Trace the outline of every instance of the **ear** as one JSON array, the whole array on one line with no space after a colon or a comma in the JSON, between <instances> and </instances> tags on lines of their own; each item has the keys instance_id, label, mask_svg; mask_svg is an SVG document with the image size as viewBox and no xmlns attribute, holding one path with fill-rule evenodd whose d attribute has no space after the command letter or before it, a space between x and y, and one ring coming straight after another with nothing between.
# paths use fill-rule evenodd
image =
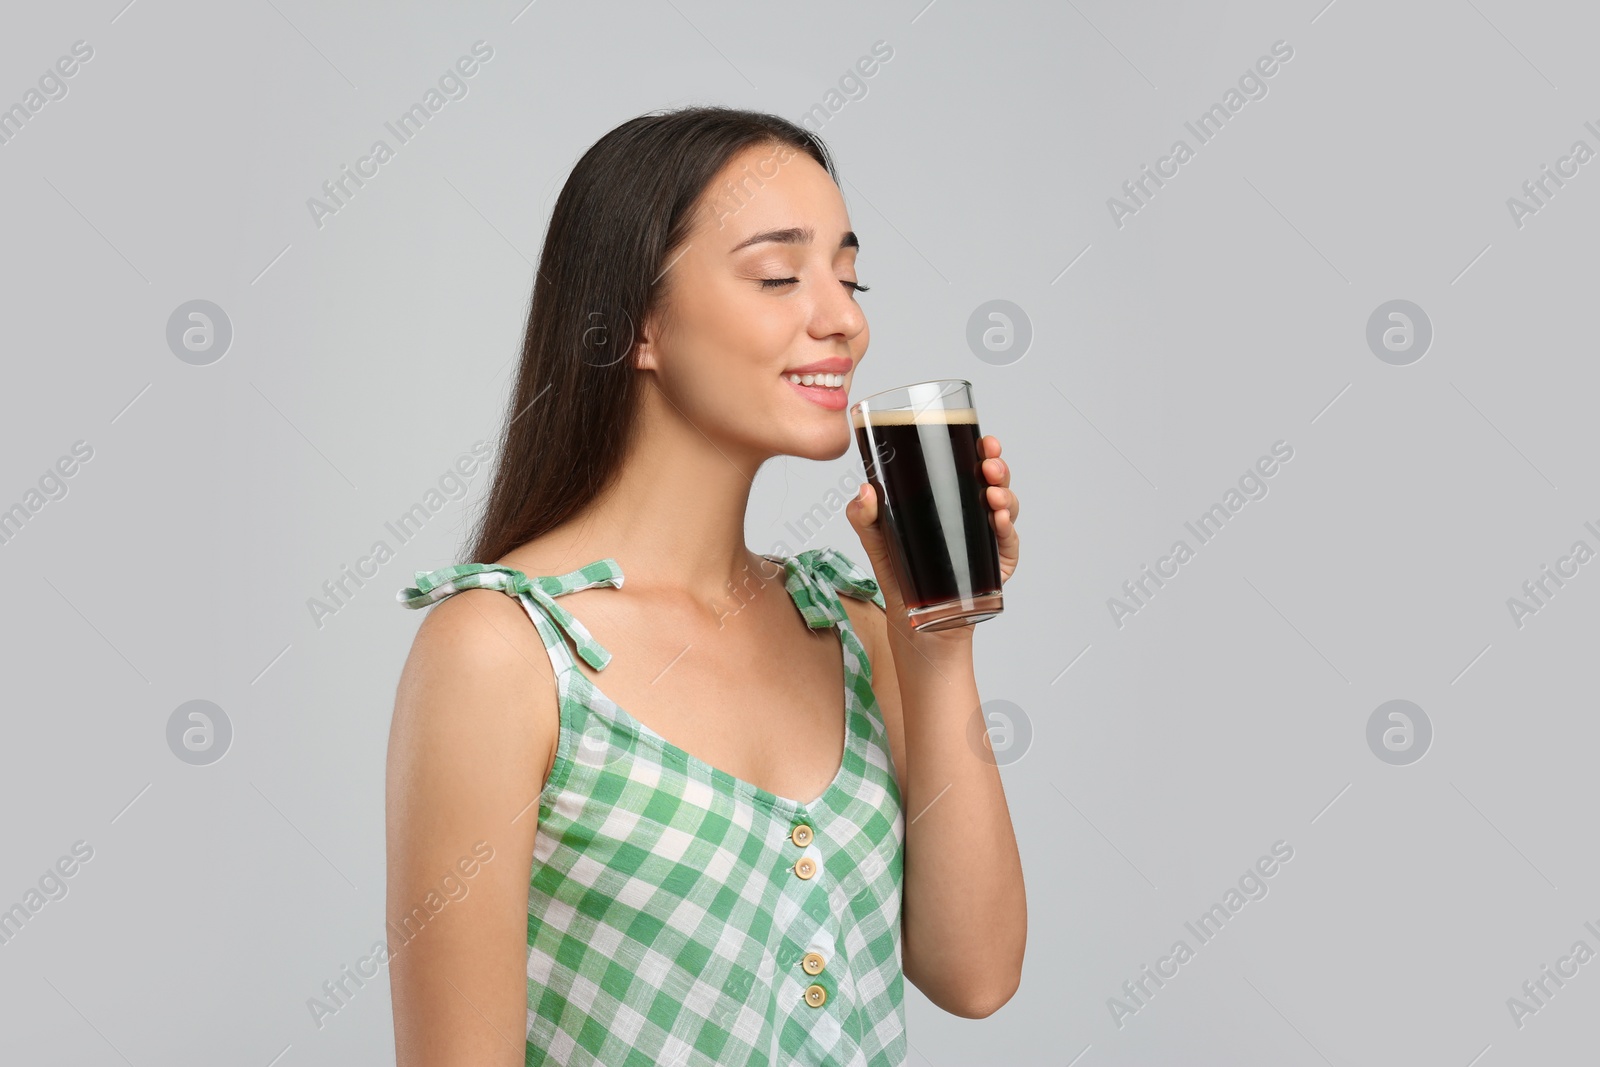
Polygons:
<instances>
[{"instance_id":1,"label":"ear","mask_svg":"<svg viewBox=\"0 0 1600 1067\"><path fill-rule=\"evenodd\" d=\"M660 335L657 312L651 312L646 316L637 333L632 354L632 367L636 370L660 370L657 341Z\"/></svg>"}]
</instances>

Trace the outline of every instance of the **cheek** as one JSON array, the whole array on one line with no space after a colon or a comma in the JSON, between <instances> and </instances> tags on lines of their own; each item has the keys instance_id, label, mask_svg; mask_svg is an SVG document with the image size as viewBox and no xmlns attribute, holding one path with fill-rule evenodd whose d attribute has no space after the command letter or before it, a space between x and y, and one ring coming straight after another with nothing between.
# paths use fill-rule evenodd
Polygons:
<instances>
[{"instance_id":1,"label":"cheek","mask_svg":"<svg viewBox=\"0 0 1600 1067\"><path fill-rule=\"evenodd\" d=\"M736 427L738 435L760 437L786 409L791 397L780 373L811 350L805 343L805 309L800 301L786 301L744 279L706 278L683 288L668 355L660 381L673 403L696 424Z\"/></svg>"},{"instance_id":2,"label":"cheek","mask_svg":"<svg viewBox=\"0 0 1600 1067\"><path fill-rule=\"evenodd\" d=\"M803 310L798 302L783 300L746 279L724 276L695 286L693 299L684 302L685 318L683 336L712 361L720 360L732 370L739 366L752 367L769 362L775 373L784 366Z\"/></svg>"},{"instance_id":3,"label":"cheek","mask_svg":"<svg viewBox=\"0 0 1600 1067\"><path fill-rule=\"evenodd\" d=\"M696 334L678 336L659 380L669 399L686 417L700 426L722 425L749 428L770 422L774 407L784 398L776 390L786 387L778 375L785 362L783 348L772 350L763 347L767 342L755 328L726 321L715 325L702 323Z\"/></svg>"},{"instance_id":4,"label":"cheek","mask_svg":"<svg viewBox=\"0 0 1600 1067\"><path fill-rule=\"evenodd\" d=\"M734 290L703 316L692 357L698 375L711 378L714 385L728 394L746 394L771 390L785 366L795 361L798 303L789 306L767 294L748 295Z\"/></svg>"}]
</instances>

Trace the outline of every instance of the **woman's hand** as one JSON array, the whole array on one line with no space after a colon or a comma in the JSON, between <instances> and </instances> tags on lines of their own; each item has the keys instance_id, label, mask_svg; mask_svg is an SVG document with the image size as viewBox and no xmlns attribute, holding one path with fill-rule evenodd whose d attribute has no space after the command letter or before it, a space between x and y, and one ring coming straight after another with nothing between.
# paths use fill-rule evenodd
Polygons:
<instances>
[{"instance_id":1,"label":"woman's hand","mask_svg":"<svg viewBox=\"0 0 1600 1067\"><path fill-rule=\"evenodd\" d=\"M994 435L985 435L979 442L982 472L988 484L984 490L991 511L990 520L996 534L1003 582L1009 579L1018 564L1019 538L1015 526L1019 505L1018 497L1010 488L1011 473L1008 464L1000 458L1001 444ZM856 497L846 506L846 516L860 539L892 617L903 621L905 613L904 600L888 555L885 531L879 523L878 504L874 488L869 481L861 486Z\"/></svg>"},{"instance_id":2,"label":"woman's hand","mask_svg":"<svg viewBox=\"0 0 1600 1067\"><path fill-rule=\"evenodd\" d=\"M1015 493L1009 488L1011 472L1007 463L1000 459L1001 447L997 438L987 434L979 442L981 452L985 457L982 463L983 472L989 484L986 490L988 501L992 510L991 521L997 536L1002 577L1002 583L1010 578L1018 562L1019 538L1014 525L1019 509L1019 502Z\"/></svg>"}]
</instances>

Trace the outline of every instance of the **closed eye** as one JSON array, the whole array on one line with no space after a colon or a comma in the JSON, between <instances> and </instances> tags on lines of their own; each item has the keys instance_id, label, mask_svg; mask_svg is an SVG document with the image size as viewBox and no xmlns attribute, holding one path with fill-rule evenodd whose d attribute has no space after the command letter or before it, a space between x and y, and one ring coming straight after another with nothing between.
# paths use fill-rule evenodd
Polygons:
<instances>
[{"instance_id":1,"label":"closed eye","mask_svg":"<svg viewBox=\"0 0 1600 1067\"><path fill-rule=\"evenodd\" d=\"M790 284L798 283L799 278L777 278L775 279L760 279L763 288L774 288ZM869 291L870 287L849 280L841 280L841 284L852 289L857 292L864 292Z\"/></svg>"}]
</instances>

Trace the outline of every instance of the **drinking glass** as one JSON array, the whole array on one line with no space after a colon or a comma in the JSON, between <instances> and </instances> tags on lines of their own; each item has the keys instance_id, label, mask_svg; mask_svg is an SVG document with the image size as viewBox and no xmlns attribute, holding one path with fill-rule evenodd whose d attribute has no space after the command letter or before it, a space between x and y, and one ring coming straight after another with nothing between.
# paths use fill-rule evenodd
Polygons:
<instances>
[{"instance_id":1,"label":"drinking glass","mask_svg":"<svg viewBox=\"0 0 1600 1067\"><path fill-rule=\"evenodd\" d=\"M997 539L986 494L988 483L981 470L980 434L970 381L948 379L917 383L873 394L850 406L850 416L868 479L875 491L889 556L915 631L937 631L991 619L1003 611L1002 582Z\"/></svg>"}]
</instances>

